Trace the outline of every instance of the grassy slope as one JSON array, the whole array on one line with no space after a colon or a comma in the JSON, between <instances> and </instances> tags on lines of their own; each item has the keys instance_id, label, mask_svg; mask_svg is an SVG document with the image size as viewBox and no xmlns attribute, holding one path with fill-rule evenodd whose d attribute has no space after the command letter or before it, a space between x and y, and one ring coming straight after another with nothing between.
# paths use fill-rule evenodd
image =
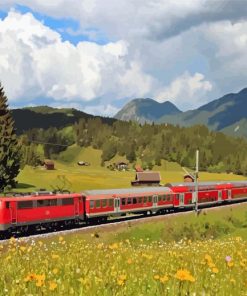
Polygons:
<instances>
[{"instance_id":1,"label":"grassy slope","mask_svg":"<svg viewBox=\"0 0 247 296\"><path fill-rule=\"evenodd\" d=\"M36 188L51 188L52 184L57 183L56 179L58 175L64 175L71 184L70 190L77 191L88 189L107 188L125 188L130 187L131 180L134 180L135 174L134 169L126 172L111 171L106 168L100 166L101 158L101 151L90 147L86 148L81 148L74 145L70 147L64 152L60 154L59 159L55 162L56 170L52 171L48 171L38 168L34 169L30 167L26 167L22 170L17 179L19 182L19 189L28 191L33 190ZM156 166L152 169L160 171L163 185L169 182L177 182L182 181L184 172L178 164L162 161L162 165L160 167ZM226 180L243 180L245 177L228 174L218 174L200 173L200 181L215 180L219 181ZM83 167L77 165L77 161L86 161L91 163L91 166ZM114 162L125 159L121 157L115 157Z\"/></svg>"},{"instance_id":2,"label":"grassy slope","mask_svg":"<svg viewBox=\"0 0 247 296\"><path fill-rule=\"evenodd\" d=\"M247 213L246 206L240 205L228 209L209 210L198 216L186 213L182 216L160 217L154 222L145 223L136 225L132 222L107 228L94 229L94 233L86 232L71 233L63 236L57 236L19 241L11 240L6 244L7 248L1 248L0 263L2 267L1 271L0 290L10 295L20 296L25 295L102 295L106 296L115 295L204 295L235 296L246 295L247 245L246 229L247 225Z\"/></svg>"}]
</instances>

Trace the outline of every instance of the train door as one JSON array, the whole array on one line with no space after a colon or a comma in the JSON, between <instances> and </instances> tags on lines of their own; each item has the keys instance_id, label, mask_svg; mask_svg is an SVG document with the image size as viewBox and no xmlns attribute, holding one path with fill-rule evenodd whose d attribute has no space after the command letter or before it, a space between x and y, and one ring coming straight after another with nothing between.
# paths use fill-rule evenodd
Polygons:
<instances>
[{"instance_id":1,"label":"train door","mask_svg":"<svg viewBox=\"0 0 247 296\"><path fill-rule=\"evenodd\" d=\"M75 198L74 199L74 211L75 217L78 217L79 215L79 208L80 210L79 203L80 199L77 197Z\"/></svg>"},{"instance_id":2,"label":"train door","mask_svg":"<svg viewBox=\"0 0 247 296\"><path fill-rule=\"evenodd\" d=\"M153 195L153 207L157 207L158 197L157 195Z\"/></svg>"},{"instance_id":3,"label":"train door","mask_svg":"<svg viewBox=\"0 0 247 296\"><path fill-rule=\"evenodd\" d=\"M222 200L222 191L220 189L218 192L218 201L221 202Z\"/></svg>"},{"instance_id":4,"label":"train door","mask_svg":"<svg viewBox=\"0 0 247 296\"><path fill-rule=\"evenodd\" d=\"M120 198L115 198L114 201L114 211L118 213L119 211L120 213Z\"/></svg>"},{"instance_id":5,"label":"train door","mask_svg":"<svg viewBox=\"0 0 247 296\"><path fill-rule=\"evenodd\" d=\"M231 190L227 190L227 199L230 200L231 200L232 196Z\"/></svg>"},{"instance_id":6,"label":"train door","mask_svg":"<svg viewBox=\"0 0 247 296\"><path fill-rule=\"evenodd\" d=\"M13 201L10 201L8 205L10 210L11 220L11 224L17 224L17 208L16 210L17 203Z\"/></svg>"},{"instance_id":7,"label":"train door","mask_svg":"<svg viewBox=\"0 0 247 296\"><path fill-rule=\"evenodd\" d=\"M180 193L179 196L179 206L184 206L184 193Z\"/></svg>"}]
</instances>

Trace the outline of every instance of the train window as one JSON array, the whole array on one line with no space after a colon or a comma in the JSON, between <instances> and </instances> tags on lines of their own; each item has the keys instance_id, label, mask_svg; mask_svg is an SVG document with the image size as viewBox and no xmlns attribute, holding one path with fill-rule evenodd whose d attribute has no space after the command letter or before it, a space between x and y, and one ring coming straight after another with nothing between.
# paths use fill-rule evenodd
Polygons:
<instances>
[{"instance_id":1,"label":"train window","mask_svg":"<svg viewBox=\"0 0 247 296\"><path fill-rule=\"evenodd\" d=\"M90 200L90 209L93 209L94 207L94 200Z\"/></svg>"},{"instance_id":2,"label":"train window","mask_svg":"<svg viewBox=\"0 0 247 296\"><path fill-rule=\"evenodd\" d=\"M126 205L126 198L122 198L122 199L121 202L122 200L122 205Z\"/></svg>"},{"instance_id":3,"label":"train window","mask_svg":"<svg viewBox=\"0 0 247 296\"><path fill-rule=\"evenodd\" d=\"M149 203L152 202L152 196L150 196L149 195L148 200Z\"/></svg>"},{"instance_id":4,"label":"train window","mask_svg":"<svg viewBox=\"0 0 247 296\"><path fill-rule=\"evenodd\" d=\"M102 206L103 208L107 206L107 201L108 200L104 199L102 201Z\"/></svg>"},{"instance_id":5,"label":"train window","mask_svg":"<svg viewBox=\"0 0 247 296\"><path fill-rule=\"evenodd\" d=\"M29 200L31 201L21 201L17 203L18 210L19 209L29 209L33 208L33 201Z\"/></svg>"},{"instance_id":6,"label":"train window","mask_svg":"<svg viewBox=\"0 0 247 296\"><path fill-rule=\"evenodd\" d=\"M128 198L128 205L132 203L132 199L130 198Z\"/></svg>"},{"instance_id":7,"label":"train window","mask_svg":"<svg viewBox=\"0 0 247 296\"><path fill-rule=\"evenodd\" d=\"M10 202L6 202L6 208L9 209L10 207Z\"/></svg>"},{"instance_id":8,"label":"train window","mask_svg":"<svg viewBox=\"0 0 247 296\"><path fill-rule=\"evenodd\" d=\"M37 200L37 207L43 207L47 206L47 200Z\"/></svg>"},{"instance_id":9,"label":"train window","mask_svg":"<svg viewBox=\"0 0 247 296\"><path fill-rule=\"evenodd\" d=\"M109 199L108 204L109 207L112 207L113 205L113 200L111 199Z\"/></svg>"},{"instance_id":10,"label":"train window","mask_svg":"<svg viewBox=\"0 0 247 296\"><path fill-rule=\"evenodd\" d=\"M162 198L161 196L158 196L158 200L159 202L163 199Z\"/></svg>"},{"instance_id":11,"label":"train window","mask_svg":"<svg viewBox=\"0 0 247 296\"><path fill-rule=\"evenodd\" d=\"M138 203L141 204L142 202L142 197L139 197L138 199Z\"/></svg>"},{"instance_id":12,"label":"train window","mask_svg":"<svg viewBox=\"0 0 247 296\"><path fill-rule=\"evenodd\" d=\"M50 204L48 205L53 206L57 206L57 199L51 199L49 200Z\"/></svg>"},{"instance_id":13,"label":"train window","mask_svg":"<svg viewBox=\"0 0 247 296\"><path fill-rule=\"evenodd\" d=\"M74 203L74 199L72 198L64 198L66 199L62 199L62 205L73 205Z\"/></svg>"},{"instance_id":14,"label":"train window","mask_svg":"<svg viewBox=\"0 0 247 296\"><path fill-rule=\"evenodd\" d=\"M134 197L133 200L133 204L136 204L137 202L137 198Z\"/></svg>"},{"instance_id":15,"label":"train window","mask_svg":"<svg viewBox=\"0 0 247 296\"><path fill-rule=\"evenodd\" d=\"M96 200L96 208L100 208L101 207L100 202L100 200Z\"/></svg>"},{"instance_id":16,"label":"train window","mask_svg":"<svg viewBox=\"0 0 247 296\"><path fill-rule=\"evenodd\" d=\"M147 199L146 195L143 199L143 202L144 204L147 203Z\"/></svg>"}]
</instances>

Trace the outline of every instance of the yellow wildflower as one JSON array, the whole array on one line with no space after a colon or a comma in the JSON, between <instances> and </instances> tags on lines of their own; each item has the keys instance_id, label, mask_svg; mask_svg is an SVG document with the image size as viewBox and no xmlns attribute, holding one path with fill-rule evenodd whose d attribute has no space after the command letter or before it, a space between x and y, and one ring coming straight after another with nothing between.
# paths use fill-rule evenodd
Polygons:
<instances>
[{"instance_id":1,"label":"yellow wildflower","mask_svg":"<svg viewBox=\"0 0 247 296\"><path fill-rule=\"evenodd\" d=\"M231 261L227 262L227 264L228 267L233 267L234 265L235 264Z\"/></svg>"},{"instance_id":2,"label":"yellow wildflower","mask_svg":"<svg viewBox=\"0 0 247 296\"><path fill-rule=\"evenodd\" d=\"M154 279L157 280L161 279L160 278L160 276L158 275L154 275Z\"/></svg>"},{"instance_id":3,"label":"yellow wildflower","mask_svg":"<svg viewBox=\"0 0 247 296\"><path fill-rule=\"evenodd\" d=\"M58 269L56 268L55 268L52 270L53 274L57 274L58 273Z\"/></svg>"},{"instance_id":4,"label":"yellow wildflower","mask_svg":"<svg viewBox=\"0 0 247 296\"><path fill-rule=\"evenodd\" d=\"M123 286L124 285L127 278L127 276L125 275L120 275L117 280L117 284L120 286Z\"/></svg>"},{"instance_id":5,"label":"yellow wildflower","mask_svg":"<svg viewBox=\"0 0 247 296\"><path fill-rule=\"evenodd\" d=\"M186 281L195 282L195 278L191 275L189 271L185 269L183 269L185 270L181 269L177 271L175 275L175 278L179 279L181 281Z\"/></svg>"},{"instance_id":6,"label":"yellow wildflower","mask_svg":"<svg viewBox=\"0 0 247 296\"><path fill-rule=\"evenodd\" d=\"M111 250L118 249L118 244L116 243L112 243L114 244L109 245L109 247Z\"/></svg>"},{"instance_id":7,"label":"yellow wildflower","mask_svg":"<svg viewBox=\"0 0 247 296\"><path fill-rule=\"evenodd\" d=\"M214 267L212 269L213 274L214 273L218 273L219 272L218 268Z\"/></svg>"},{"instance_id":8,"label":"yellow wildflower","mask_svg":"<svg viewBox=\"0 0 247 296\"><path fill-rule=\"evenodd\" d=\"M162 276L164 277L160 277L160 281L162 284L168 281L169 279L167 275Z\"/></svg>"},{"instance_id":9,"label":"yellow wildflower","mask_svg":"<svg viewBox=\"0 0 247 296\"><path fill-rule=\"evenodd\" d=\"M53 281L50 281L49 284L49 290L54 291L57 287L57 283Z\"/></svg>"}]
</instances>

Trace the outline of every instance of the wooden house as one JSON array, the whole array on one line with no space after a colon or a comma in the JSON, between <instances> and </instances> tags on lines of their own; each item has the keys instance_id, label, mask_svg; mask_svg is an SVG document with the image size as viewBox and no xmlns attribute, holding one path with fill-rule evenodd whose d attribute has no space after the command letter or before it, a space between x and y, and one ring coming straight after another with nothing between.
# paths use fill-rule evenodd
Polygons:
<instances>
[{"instance_id":1,"label":"wooden house","mask_svg":"<svg viewBox=\"0 0 247 296\"><path fill-rule=\"evenodd\" d=\"M44 166L46 170L54 170L55 169L55 165L53 161L48 159L45 159L44 162Z\"/></svg>"},{"instance_id":2,"label":"wooden house","mask_svg":"<svg viewBox=\"0 0 247 296\"><path fill-rule=\"evenodd\" d=\"M134 186L159 186L160 184L161 179L160 174L159 172L149 171L145 171L147 172L137 172L136 175L135 180L131 182L131 185Z\"/></svg>"},{"instance_id":3,"label":"wooden house","mask_svg":"<svg viewBox=\"0 0 247 296\"><path fill-rule=\"evenodd\" d=\"M184 182L194 182L194 180L193 176L189 174L185 174L184 177Z\"/></svg>"},{"instance_id":4,"label":"wooden house","mask_svg":"<svg viewBox=\"0 0 247 296\"><path fill-rule=\"evenodd\" d=\"M128 163L122 161L115 164L116 169L121 171L122 170L127 170L128 168Z\"/></svg>"}]
</instances>

